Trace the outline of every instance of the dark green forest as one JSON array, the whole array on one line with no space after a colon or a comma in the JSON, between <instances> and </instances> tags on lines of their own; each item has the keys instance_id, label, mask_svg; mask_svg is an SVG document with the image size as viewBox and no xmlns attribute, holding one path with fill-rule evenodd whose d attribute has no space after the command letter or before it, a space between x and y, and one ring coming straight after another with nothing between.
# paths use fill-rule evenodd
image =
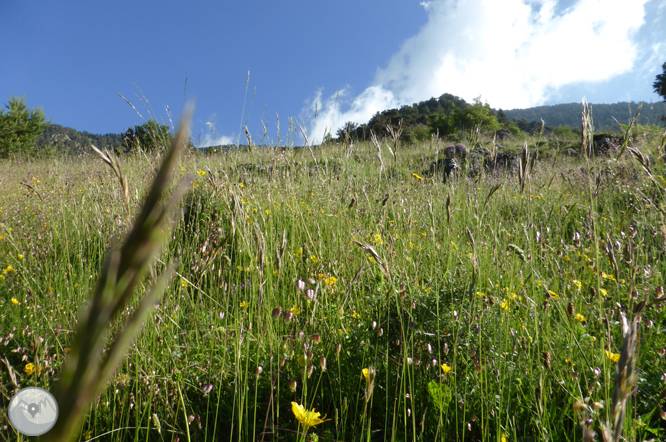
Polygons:
<instances>
[{"instance_id":1,"label":"dark green forest","mask_svg":"<svg viewBox=\"0 0 666 442\"><path fill-rule=\"evenodd\" d=\"M488 132L504 130L515 136L523 132L530 134L538 133L541 129L543 118L546 133L556 127L567 126L577 130L581 124L582 103L571 103L512 110L493 109L477 100L473 103L468 103L462 98L449 94L444 94L437 98L433 98L396 109L391 109L376 113L368 123L359 125L349 122L336 132L336 139L341 140L347 137L360 140L369 140L373 131L379 138L390 136L387 127L397 128L402 121L402 140L407 143L423 140L430 137L432 133L439 132L439 136L449 136L461 131L468 131L479 125ZM627 124L636 113L640 103L621 102L613 104L591 104L595 131L620 131L620 124ZM642 125L664 125L663 117L666 113L666 101L655 103L644 103L638 123Z\"/></svg>"},{"instance_id":2,"label":"dark green forest","mask_svg":"<svg viewBox=\"0 0 666 442\"><path fill-rule=\"evenodd\" d=\"M376 113L366 124L346 123L344 127L338 130L335 137L330 136L329 140L343 140L347 137L356 140L371 140L371 130L379 138L390 137L387 126L396 129L402 127L401 142L410 143L429 139L432 133L455 138L456 133L472 130L476 125L480 125L488 132L501 131L518 137L521 133L534 134L541 130L543 118L546 133L559 126L568 126L577 131L581 123L582 103L571 103L512 110L493 109L477 100L473 103L468 103L462 98L449 94L444 94L439 97ZM111 134L99 135L83 132L56 124L52 124L46 127L36 143L39 152L73 154L90 150L90 144L103 149L122 151L128 149L124 139L127 134ZM591 104L595 131L621 131L618 122L626 125L639 108L639 103L620 102L613 104ZM644 125L664 125L666 102L644 103L638 123Z\"/></svg>"}]
</instances>

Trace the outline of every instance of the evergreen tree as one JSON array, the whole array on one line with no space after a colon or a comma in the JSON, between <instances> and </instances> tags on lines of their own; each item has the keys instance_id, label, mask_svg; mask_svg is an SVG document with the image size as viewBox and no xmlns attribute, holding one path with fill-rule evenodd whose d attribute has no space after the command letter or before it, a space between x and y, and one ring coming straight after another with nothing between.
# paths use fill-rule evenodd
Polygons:
<instances>
[{"instance_id":1,"label":"evergreen tree","mask_svg":"<svg viewBox=\"0 0 666 442\"><path fill-rule=\"evenodd\" d=\"M663 97L666 102L666 62L662 65L663 73L656 76L656 80L654 84L653 83L654 90L657 94Z\"/></svg>"},{"instance_id":2,"label":"evergreen tree","mask_svg":"<svg viewBox=\"0 0 666 442\"><path fill-rule=\"evenodd\" d=\"M34 153L36 141L50 123L46 121L45 114L41 108L35 109L28 109L25 98L16 96L9 99L9 103L6 106L8 113L4 109L0 110L0 157L4 158L8 157L10 153L20 152L27 153Z\"/></svg>"}]
</instances>

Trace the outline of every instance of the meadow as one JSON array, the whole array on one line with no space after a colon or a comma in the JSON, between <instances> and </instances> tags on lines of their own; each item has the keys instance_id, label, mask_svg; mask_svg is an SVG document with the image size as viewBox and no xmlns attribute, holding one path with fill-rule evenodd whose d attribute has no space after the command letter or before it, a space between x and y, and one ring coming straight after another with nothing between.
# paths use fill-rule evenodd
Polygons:
<instances>
[{"instance_id":1,"label":"meadow","mask_svg":"<svg viewBox=\"0 0 666 442\"><path fill-rule=\"evenodd\" d=\"M634 136L623 151L595 156L589 131L586 138L535 137L501 143L484 136L464 140L468 147L519 153L519 167L475 167L467 161L446 180L428 170L450 143L437 138L405 147L398 142L334 143L308 148L254 148L204 155L185 150L176 160L167 195L185 176L192 179L172 218L162 253L126 304L107 322L114 336L140 310L147 313L120 367L88 409L74 437L80 440L135 441L570 441L593 440L665 440L666 430L661 403L666 396L666 316L661 304L666 272L663 138ZM121 244L138 215L165 152L121 156L117 161L125 188L112 168L94 154L46 159L14 158L0 162L0 353L2 362L0 440L22 440L6 419L8 400L17 389L29 386L53 387L70 352L80 313L90 304L110 246ZM171 265L175 271L150 312L140 302ZM578 156L564 154L572 146L578 146ZM102 354L113 344L107 335Z\"/></svg>"}]
</instances>

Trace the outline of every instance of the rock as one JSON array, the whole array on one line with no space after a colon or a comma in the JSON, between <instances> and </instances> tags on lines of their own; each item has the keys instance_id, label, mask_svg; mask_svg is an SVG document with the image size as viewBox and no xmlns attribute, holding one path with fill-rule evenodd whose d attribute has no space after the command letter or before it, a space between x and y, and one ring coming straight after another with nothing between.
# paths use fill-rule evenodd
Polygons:
<instances>
[{"instance_id":1,"label":"rock","mask_svg":"<svg viewBox=\"0 0 666 442\"><path fill-rule=\"evenodd\" d=\"M595 155L604 155L609 154L613 152L617 152L621 149L622 143L622 139L619 137L612 134L607 134L601 133L593 135L593 151Z\"/></svg>"},{"instance_id":2,"label":"rock","mask_svg":"<svg viewBox=\"0 0 666 442\"><path fill-rule=\"evenodd\" d=\"M502 129L496 132L496 139L499 140L510 140L514 139L514 136L509 131L505 129Z\"/></svg>"},{"instance_id":3,"label":"rock","mask_svg":"<svg viewBox=\"0 0 666 442\"><path fill-rule=\"evenodd\" d=\"M491 152L490 151L489 149L485 148L481 147L483 148L477 148L472 151L472 154L480 156L489 156Z\"/></svg>"},{"instance_id":4,"label":"rock","mask_svg":"<svg viewBox=\"0 0 666 442\"><path fill-rule=\"evenodd\" d=\"M463 144L458 143L454 145L446 147L443 151L444 155L450 158L466 158L468 151L467 147Z\"/></svg>"},{"instance_id":5,"label":"rock","mask_svg":"<svg viewBox=\"0 0 666 442\"><path fill-rule=\"evenodd\" d=\"M460 168L459 161L455 158L441 158L431 164L429 171L430 175L436 175L441 173L444 184L450 175L452 173Z\"/></svg>"}]
</instances>

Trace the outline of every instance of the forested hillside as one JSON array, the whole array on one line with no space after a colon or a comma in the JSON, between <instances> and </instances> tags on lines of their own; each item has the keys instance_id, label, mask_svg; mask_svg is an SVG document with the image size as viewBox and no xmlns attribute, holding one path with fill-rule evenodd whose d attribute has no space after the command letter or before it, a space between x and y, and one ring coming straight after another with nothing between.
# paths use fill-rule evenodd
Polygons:
<instances>
[{"instance_id":1,"label":"forested hillside","mask_svg":"<svg viewBox=\"0 0 666 442\"><path fill-rule=\"evenodd\" d=\"M89 133L85 131L81 132L74 129L56 124L51 124L45 128L45 130L36 143L39 150L44 151L56 151L62 153L74 154L80 151L89 149L90 144L94 144L97 147L112 150L119 150L123 148L124 144L122 135L118 134L112 134L98 135Z\"/></svg>"},{"instance_id":2,"label":"forested hillside","mask_svg":"<svg viewBox=\"0 0 666 442\"><path fill-rule=\"evenodd\" d=\"M525 109L519 109L505 110L504 112L510 120L524 120L528 122L544 120L547 126L563 126L578 127L581 123L582 103L568 103L547 106L541 106ZM638 109L639 103L631 102L622 102L613 104L591 104L595 130L599 131L620 130L615 118L620 124L627 124ZM642 125L659 124L660 118L666 114L666 101L654 103L644 103L638 123Z\"/></svg>"}]
</instances>

